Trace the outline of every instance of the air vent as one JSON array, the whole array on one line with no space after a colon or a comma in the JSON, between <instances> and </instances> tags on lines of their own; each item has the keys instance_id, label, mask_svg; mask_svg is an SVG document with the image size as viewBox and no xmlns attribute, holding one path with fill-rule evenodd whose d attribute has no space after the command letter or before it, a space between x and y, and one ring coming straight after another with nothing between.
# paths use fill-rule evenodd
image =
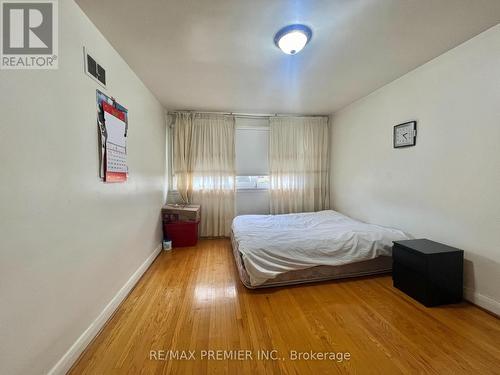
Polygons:
<instances>
[{"instance_id":1,"label":"air vent","mask_svg":"<svg viewBox=\"0 0 500 375\"><path fill-rule=\"evenodd\" d=\"M84 47L85 70L86 74L88 75L103 86L106 87L106 72L104 68L94 59Z\"/></svg>"}]
</instances>

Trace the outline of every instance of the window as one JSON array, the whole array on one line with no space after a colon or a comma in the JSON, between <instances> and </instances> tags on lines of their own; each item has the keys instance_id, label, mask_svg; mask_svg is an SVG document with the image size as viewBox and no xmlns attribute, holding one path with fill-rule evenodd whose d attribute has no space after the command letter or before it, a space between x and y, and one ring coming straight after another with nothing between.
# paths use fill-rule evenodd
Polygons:
<instances>
[{"instance_id":1,"label":"window","mask_svg":"<svg viewBox=\"0 0 500 375\"><path fill-rule=\"evenodd\" d=\"M236 189L269 189L270 184L270 180L269 176L236 176Z\"/></svg>"},{"instance_id":2,"label":"window","mask_svg":"<svg viewBox=\"0 0 500 375\"><path fill-rule=\"evenodd\" d=\"M270 176L237 176L235 180L236 183L235 186L237 190L246 190L257 189L255 190L264 189L269 189L270 185ZM203 190L203 182L201 178L195 177L193 183L193 190ZM174 174L172 177L172 185L171 190L177 190L177 178Z\"/></svg>"},{"instance_id":3,"label":"window","mask_svg":"<svg viewBox=\"0 0 500 375\"><path fill-rule=\"evenodd\" d=\"M248 118L238 117L236 120L235 143L236 161L236 190L263 189L269 189L270 184L268 159L269 139L269 122L267 118Z\"/></svg>"},{"instance_id":4,"label":"window","mask_svg":"<svg viewBox=\"0 0 500 375\"><path fill-rule=\"evenodd\" d=\"M266 118L245 118L239 117L235 119L235 154L236 179L230 179L229 184L234 184L237 190L262 190L270 188L269 164L268 158L269 142L269 120ZM193 181L193 190L203 190L203 186L207 186L207 177L194 176ZM170 165L170 171L173 172L173 132L169 129ZM170 176L170 190L177 191L177 177L172 173Z\"/></svg>"},{"instance_id":5,"label":"window","mask_svg":"<svg viewBox=\"0 0 500 375\"><path fill-rule=\"evenodd\" d=\"M227 189L232 189L234 185L234 178L232 177L220 178L216 178L208 176L193 176L193 181L192 183L193 191L210 190L211 188L220 189L218 188ZM177 191L177 176L173 174L172 179L172 186L170 190Z\"/></svg>"}]
</instances>

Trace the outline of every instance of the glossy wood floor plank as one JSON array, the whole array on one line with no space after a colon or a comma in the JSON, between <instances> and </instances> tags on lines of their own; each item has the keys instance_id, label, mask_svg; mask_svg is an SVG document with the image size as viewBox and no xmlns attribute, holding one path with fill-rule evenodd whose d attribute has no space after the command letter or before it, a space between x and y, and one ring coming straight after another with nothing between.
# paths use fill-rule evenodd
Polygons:
<instances>
[{"instance_id":1,"label":"glossy wood floor plank","mask_svg":"<svg viewBox=\"0 0 500 375\"><path fill-rule=\"evenodd\" d=\"M498 374L500 367L500 320L468 303L426 309L393 287L390 276L367 277L304 285L251 291L246 289L238 279L229 240L201 240L197 247L180 249L161 253L100 334L87 349L72 369L71 374L344 374L352 373L389 374L414 373L439 374ZM350 352L351 359L341 362L326 360L293 360L288 356L291 350L307 352ZM201 359L201 352L209 350L241 350L250 350L252 358L247 360L231 360ZM150 360L150 352L160 350L195 351L196 360ZM278 360L257 359L257 352L277 350Z\"/></svg>"}]
</instances>

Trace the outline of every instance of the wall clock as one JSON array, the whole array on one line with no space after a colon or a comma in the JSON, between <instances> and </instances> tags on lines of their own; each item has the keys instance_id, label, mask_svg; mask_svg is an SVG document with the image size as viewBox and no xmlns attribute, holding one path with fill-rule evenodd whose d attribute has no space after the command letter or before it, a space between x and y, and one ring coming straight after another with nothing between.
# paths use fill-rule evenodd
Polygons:
<instances>
[{"instance_id":1,"label":"wall clock","mask_svg":"<svg viewBox=\"0 0 500 375\"><path fill-rule=\"evenodd\" d=\"M393 147L398 148L412 146L416 145L416 121L412 121L404 123L394 126L393 139Z\"/></svg>"}]
</instances>

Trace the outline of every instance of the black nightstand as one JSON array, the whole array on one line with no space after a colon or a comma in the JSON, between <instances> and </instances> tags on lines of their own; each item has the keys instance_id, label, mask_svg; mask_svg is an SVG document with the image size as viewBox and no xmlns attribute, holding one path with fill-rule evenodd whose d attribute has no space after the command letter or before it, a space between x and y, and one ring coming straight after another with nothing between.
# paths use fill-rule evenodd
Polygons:
<instances>
[{"instance_id":1,"label":"black nightstand","mask_svg":"<svg viewBox=\"0 0 500 375\"><path fill-rule=\"evenodd\" d=\"M393 285L427 307L461 302L463 293L463 250L458 249L426 239L418 239L414 240L393 241Z\"/></svg>"}]
</instances>

